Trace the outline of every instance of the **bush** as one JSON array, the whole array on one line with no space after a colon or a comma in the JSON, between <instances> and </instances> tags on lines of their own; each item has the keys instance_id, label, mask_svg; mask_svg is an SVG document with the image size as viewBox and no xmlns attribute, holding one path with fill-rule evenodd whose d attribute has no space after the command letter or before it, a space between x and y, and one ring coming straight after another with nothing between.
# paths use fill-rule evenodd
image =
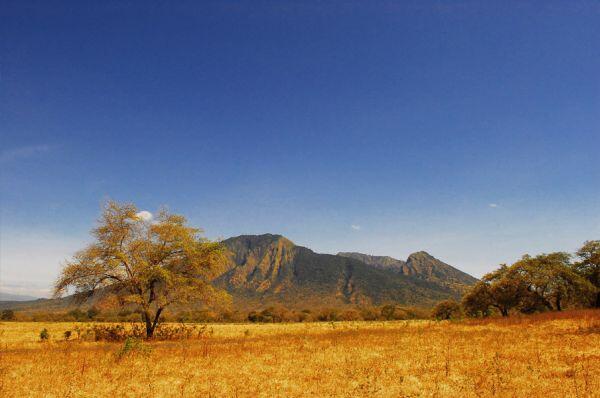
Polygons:
<instances>
[{"instance_id":1,"label":"bush","mask_svg":"<svg viewBox=\"0 0 600 398\"><path fill-rule=\"evenodd\" d=\"M460 318L461 316L461 309L459 304L455 300L450 299L439 302L435 307L432 312L432 317L438 320L446 320Z\"/></svg>"},{"instance_id":2,"label":"bush","mask_svg":"<svg viewBox=\"0 0 600 398\"><path fill-rule=\"evenodd\" d=\"M128 326L124 324L111 325L99 324L82 328L76 327L75 330L78 339L86 341L99 341L116 342L125 341L130 338L137 339L143 339L147 335L143 324L134 323ZM214 331L205 325L169 325L163 324L158 326L155 330L153 340L177 340L210 337Z\"/></svg>"},{"instance_id":3,"label":"bush","mask_svg":"<svg viewBox=\"0 0 600 398\"><path fill-rule=\"evenodd\" d=\"M76 321L80 322L81 321L85 321L87 320L87 316L84 312L77 308L78 309L74 309L68 312L67 315Z\"/></svg>"},{"instance_id":4,"label":"bush","mask_svg":"<svg viewBox=\"0 0 600 398\"><path fill-rule=\"evenodd\" d=\"M150 347L142 342L141 339L134 337L126 337L124 344L117 354L117 359L120 360L126 356L130 355L134 353L138 353L144 355L148 355L151 351L151 347Z\"/></svg>"},{"instance_id":5,"label":"bush","mask_svg":"<svg viewBox=\"0 0 600 398\"><path fill-rule=\"evenodd\" d=\"M40 332L39 336L41 341L48 341L50 337L50 335L47 329L45 328Z\"/></svg>"},{"instance_id":6,"label":"bush","mask_svg":"<svg viewBox=\"0 0 600 398\"><path fill-rule=\"evenodd\" d=\"M11 321L16 319L15 314L13 310L9 309L5 310L4 309L0 315L0 319L6 321Z\"/></svg>"},{"instance_id":7,"label":"bush","mask_svg":"<svg viewBox=\"0 0 600 398\"><path fill-rule=\"evenodd\" d=\"M93 319L100 314L100 312L96 307L92 307L87 310L87 316L89 319Z\"/></svg>"}]
</instances>

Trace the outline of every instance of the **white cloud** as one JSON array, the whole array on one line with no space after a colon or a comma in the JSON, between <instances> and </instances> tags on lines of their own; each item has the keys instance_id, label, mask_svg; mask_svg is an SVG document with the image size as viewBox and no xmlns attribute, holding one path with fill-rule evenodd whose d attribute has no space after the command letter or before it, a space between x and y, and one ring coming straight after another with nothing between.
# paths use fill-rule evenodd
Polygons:
<instances>
[{"instance_id":1,"label":"white cloud","mask_svg":"<svg viewBox=\"0 0 600 398\"><path fill-rule=\"evenodd\" d=\"M151 212L147 211L144 210L137 213L135 215L144 221L148 221L152 220L153 216Z\"/></svg>"},{"instance_id":2,"label":"white cloud","mask_svg":"<svg viewBox=\"0 0 600 398\"><path fill-rule=\"evenodd\" d=\"M34 146L27 146L4 150L0 152L0 163L6 163L24 158L28 158L36 155L41 153L49 151L51 147L47 145L36 145Z\"/></svg>"},{"instance_id":3,"label":"white cloud","mask_svg":"<svg viewBox=\"0 0 600 398\"><path fill-rule=\"evenodd\" d=\"M361 226L359 225L357 225L353 224L352 226L351 224L351 229L355 231L357 231L361 230Z\"/></svg>"},{"instance_id":4,"label":"white cloud","mask_svg":"<svg viewBox=\"0 0 600 398\"><path fill-rule=\"evenodd\" d=\"M499 205L495 203L490 203L489 206L491 208L495 208L499 207Z\"/></svg>"}]
</instances>

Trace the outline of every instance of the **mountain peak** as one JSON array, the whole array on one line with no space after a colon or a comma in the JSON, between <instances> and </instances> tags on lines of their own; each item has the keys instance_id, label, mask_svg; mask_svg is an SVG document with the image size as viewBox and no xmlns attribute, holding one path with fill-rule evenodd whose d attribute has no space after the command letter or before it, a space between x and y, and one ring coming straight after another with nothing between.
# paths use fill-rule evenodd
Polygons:
<instances>
[{"instance_id":1,"label":"mountain peak","mask_svg":"<svg viewBox=\"0 0 600 398\"><path fill-rule=\"evenodd\" d=\"M448 287L461 289L465 285L469 285L475 283L476 279L469 275L437 259L425 251L411 253L406 261L399 260L386 256L375 256L352 252L341 252L337 254L340 256L353 258L373 267L386 270L390 270L400 274L422 280L439 284Z\"/></svg>"},{"instance_id":2,"label":"mountain peak","mask_svg":"<svg viewBox=\"0 0 600 398\"><path fill-rule=\"evenodd\" d=\"M294 243L285 237L281 235L277 234L265 233L266 234L254 235L241 235L229 238L222 242L226 245L229 245L237 243L240 244L245 244L249 248L260 246L265 246L280 242L287 245L294 245Z\"/></svg>"},{"instance_id":3,"label":"mountain peak","mask_svg":"<svg viewBox=\"0 0 600 398\"><path fill-rule=\"evenodd\" d=\"M418 252L411 253L408 258L408 259L415 258L421 258L434 259L436 258L428 253L429 252L423 251L416 251Z\"/></svg>"}]
</instances>

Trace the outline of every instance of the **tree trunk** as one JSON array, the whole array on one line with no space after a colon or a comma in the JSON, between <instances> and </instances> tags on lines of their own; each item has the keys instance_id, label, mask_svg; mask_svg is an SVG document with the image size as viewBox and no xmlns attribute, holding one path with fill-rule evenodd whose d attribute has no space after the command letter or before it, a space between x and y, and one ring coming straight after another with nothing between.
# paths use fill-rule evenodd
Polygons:
<instances>
[{"instance_id":1,"label":"tree trunk","mask_svg":"<svg viewBox=\"0 0 600 398\"><path fill-rule=\"evenodd\" d=\"M149 310L145 310L144 313L144 318L146 329L146 338L148 339L152 339L154 334L154 332L159 322L161 314L163 310L163 308L159 308L156 313L153 320Z\"/></svg>"},{"instance_id":2,"label":"tree trunk","mask_svg":"<svg viewBox=\"0 0 600 398\"><path fill-rule=\"evenodd\" d=\"M559 296L557 296L556 299L556 310L558 311L562 311L561 301L561 297Z\"/></svg>"},{"instance_id":3,"label":"tree trunk","mask_svg":"<svg viewBox=\"0 0 600 398\"><path fill-rule=\"evenodd\" d=\"M146 329L146 338L150 340L153 336L154 330L154 328L149 311L144 311L144 318Z\"/></svg>"},{"instance_id":4,"label":"tree trunk","mask_svg":"<svg viewBox=\"0 0 600 398\"><path fill-rule=\"evenodd\" d=\"M154 320L152 324L152 335L154 331L159 322L160 316L162 312L163 308L159 308L156 313L155 316Z\"/></svg>"},{"instance_id":5,"label":"tree trunk","mask_svg":"<svg viewBox=\"0 0 600 398\"><path fill-rule=\"evenodd\" d=\"M502 308L501 311L501 315L504 317L508 317L509 315L508 309L506 308Z\"/></svg>"},{"instance_id":6,"label":"tree trunk","mask_svg":"<svg viewBox=\"0 0 600 398\"><path fill-rule=\"evenodd\" d=\"M600 290L599 290L596 296L596 300L595 305L596 308L600 308Z\"/></svg>"}]
</instances>

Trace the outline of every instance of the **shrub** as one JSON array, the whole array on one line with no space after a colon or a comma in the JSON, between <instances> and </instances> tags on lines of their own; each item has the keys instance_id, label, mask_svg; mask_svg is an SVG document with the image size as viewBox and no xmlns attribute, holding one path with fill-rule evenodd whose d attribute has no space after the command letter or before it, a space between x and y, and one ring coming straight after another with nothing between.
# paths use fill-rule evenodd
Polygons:
<instances>
[{"instance_id":1,"label":"shrub","mask_svg":"<svg viewBox=\"0 0 600 398\"><path fill-rule=\"evenodd\" d=\"M87 310L87 316L89 319L93 319L100 314L100 312L96 307L92 307Z\"/></svg>"},{"instance_id":2,"label":"shrub","mask_svg":"<svg viewBox=\"0 0 600 398\"><path fill-rule=\"evenodd\" d=\"M72 318L76 321L83 321L87 320L87 317L85 313L79 309L77 308L78 309L74 309L68 312L67 315Z\"/></svg>"},{"instance_id":3,"label":"shrub","mask_svg":"<svg viewBox=\"0 0 600 398\"><path fill-rule=\"evenodd\" d=\"M82 328L76 327L77 338L86 341L99 341L116 342L125 341L130 338L137 339L141 339L145 337L145 329L143 324L134 323L129 326L122 324L112 325L98 324L88 327ZM213 330L205 325L170 325L164 324L158 326L155 331L153 337L154 340L176 340L211 337Z\"/></svg>"},{"instance_id":4,"label":"shrub","mask_svg":"<svg viewBox=\"0 0 600 398\"><path fill-rule=\"evenodd\" d=\"M50 335L47 329L45 328L40 332L39 336L41 341L48 341L50 337Z\"/></svg>"},{"instance_id":5,"label":"shrub","mask_svg":"<svg viewBox=\"0 0 600 398\"><path fill-rule=\"evenodd\" d=\"M15 320L15 314L13 310L9 309L5 310L3 310L0 316L1 321L2 320L9 321Z\"/></svg>"},{"instance_id":6,"label":"shrub","mask_svg":"<svg viewBox=\"0 0 600 398\"><path fill-rule=\"evenodd\" d=\"M140 338L132 337L127 337L122 347L117 354L117 359L120 360L129 355L136 353L144 355L148 355L151 351L151 347L143 343Z\"/></svg>"},{"instance_id":7,"label":"shrub","mask_svg":"<svg viewBox=\"0 0 600 398\"><path fill-rule=\"evenodd\" d=\"M451 300L445 300L438 303L435 307L432 312L432 317L439 320L446 320L460 318L461 314L461 309L459 304L455 300L449 299Z\"/></svg>"}]
</instances>

